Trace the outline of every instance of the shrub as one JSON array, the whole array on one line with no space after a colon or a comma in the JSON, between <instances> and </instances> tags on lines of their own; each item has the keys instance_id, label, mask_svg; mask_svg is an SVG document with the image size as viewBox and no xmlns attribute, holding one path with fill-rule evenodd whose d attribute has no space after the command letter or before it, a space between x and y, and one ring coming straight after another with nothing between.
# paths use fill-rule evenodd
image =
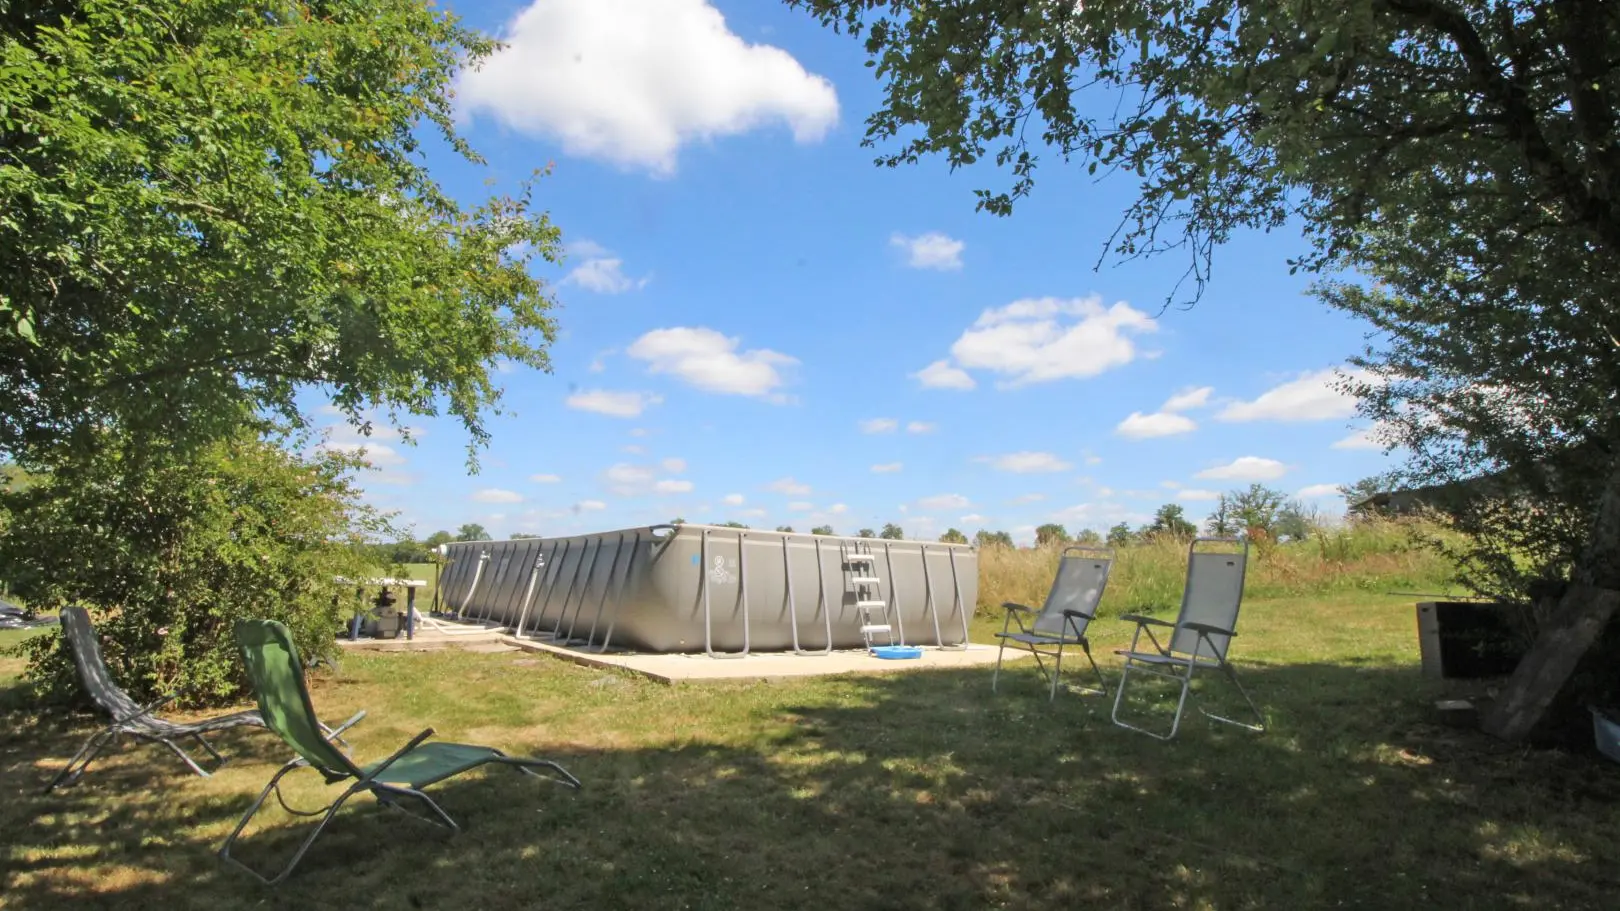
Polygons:
<instances>
[{"instance_id":1,"label":"shrub","mask_svg":"<svg viewBox=\"0 0 1620 911\"><path fill-rule=\"evenodd\" d=\"M1407 590L1437 591L1454 583L1458 566L1422 539L1444 533L1425 524L1373 518L1319 533L1309 540L1251 546L1245 588L1246 598L1317 597L1337 592ZM1118 549L1098 615L1111 616L1134 611L1175 610L1180 603L1185 580L1188 539L1173 535L1150 535ZM999 617L1003 601L1013 601L1039 608L1051 587L1061 553L1061 547L1025 549L982 547L979 553L979 609Z\"/></svg>"},{"instance_id":2,"label":"shrub","mask_svg":"<svg viewBox=\"0 0 1620 911\"><path fill-rule=\"evenodd\" d=\"M348 474L355 459L330 452L308 459L255 435L209 445L190 459L133 459L114 448L51 467L30 489L0 493L0 509L11 514L0 548L0 573L37 612L53 612L70 605L84 606L95 623L106 659L117 680L139 700L184 689L177 706L202 707L236 700L245 693L246 681L231 635L238 617L272 618L288 624L305 656L330 655L343 620L352 615L354 589L337 587L333 577L364 575L366 559L355 545L369 533L383 530L387 523L362 504ZM83 699L69 653L59 632L30 639L22 648L28 659L24 676L44 705L77 704Z\"/></svg>"}]
</instances>

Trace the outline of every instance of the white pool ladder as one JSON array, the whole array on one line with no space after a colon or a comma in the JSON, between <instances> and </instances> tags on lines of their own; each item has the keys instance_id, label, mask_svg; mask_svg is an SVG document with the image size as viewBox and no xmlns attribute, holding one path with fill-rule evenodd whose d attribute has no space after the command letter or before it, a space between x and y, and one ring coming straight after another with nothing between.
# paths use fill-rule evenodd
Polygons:
<instances>
[{"instance_id":1,"label":"white pool ladder","mask_svg":"<svg viewBox=\"0 0 1620 911\"><path fill-rule=\"evenodd\" d=\"M888 613L888 602L882 597L882 580L877 574L877 563L869 545L862 542L849 542L844 549L844 565L847 589L852 593L860 622L860 631L868 651L874 647L874 636L883 635L887 637L887 645L894 645L896 641Z\"/></svg>"}]
</instances>

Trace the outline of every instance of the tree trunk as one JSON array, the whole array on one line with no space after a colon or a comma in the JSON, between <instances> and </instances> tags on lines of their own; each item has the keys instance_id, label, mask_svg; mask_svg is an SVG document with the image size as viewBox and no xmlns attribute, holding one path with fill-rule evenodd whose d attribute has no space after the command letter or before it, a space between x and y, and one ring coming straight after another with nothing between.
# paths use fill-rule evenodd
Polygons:
<instances>
[{"instance_id":1,"label":"tree trunk","mask_svg":"<svg viewBox=\"0 0 1620 911\"><path fill-rule=\"evenodd\" d=\"M1482 729L1500 738L1517 741L1529 737L1542 724L1582 660L1601 639L1605 629L1620 608L1620 458L1611 457L1611 465L1589 537L1571 573L1571 583L1541 627L1532 646L1482 720Z\"/></svg>"}]
</instances>

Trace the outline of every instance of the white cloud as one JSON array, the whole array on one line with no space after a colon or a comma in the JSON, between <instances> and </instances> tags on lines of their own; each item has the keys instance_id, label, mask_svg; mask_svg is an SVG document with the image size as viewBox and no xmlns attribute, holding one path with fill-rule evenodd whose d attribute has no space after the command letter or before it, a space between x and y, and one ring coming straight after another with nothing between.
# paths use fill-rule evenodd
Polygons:
<instances>
[{"instance_id":1,"label":"white cloud","mask_svg":"<svg viewBox=\"0 0 1620 911\"><path fill-rule=\"evenodd\" d=\"M976 383L968 373L956 367L951 366L947 359L941 359L912 374L924 388L970 390L976 388Z\"/></svg>"},{"instance_id":2,"label":"white cloud","mask_svg":"<svg viewBox=\"0 0 1620 911\"><path fill-rule=\"evenodd\" d=\"M798 512L810 511L814 509L814 504L809 502L799 501L796 501L787 503L787 510Z\"/></svg>"},{"instance_id":3,"label":"white cloud","mask_svg":"<svg viewBox=\"0 0 1620 911\"><path fill-rule=\"evenodd\" d=\"M636 340L626 351L629 356L648 362L650 372L671 374L697 388L711 392L752 396L766 396L784 381L776 368L797 364L797 358L766 349L737 352L739 340L704 327L675 327L650 331Z\"/></svg>"},{"instance_id":4,"label":"white cloud","mask_svg":"<svg viewBox=\"0 0 1620 911\"><path fill-rule=\"evenodd\" d=\"M1160 486L1165 489L1176 490L1181 488L1182 486L1178 481L1171 480L1160 481Z\"/></svg>"},{"instance_id":5,"label":"white cloud","mask_svg":"<svg viewBox=\"0 0 1620 911\"><path fill-rule=\"evenodd\" d=\"M1333 368L1303 374L1295 379L1270 389L1251 402L1231 402L1216 415L1218 420L1236 422L1265 420L1282 421L1309 421L1348 417L1355 413L1355 398L1332 387L1343 375L1360 376L1359 372L1344 374Z\"/></svg>"},{"instance_id":6,"label":"white cloud","mask_svg":"<svg viewBox=\"0 0 1620 911\"><path fill-rule=\"evenodd\" d=\"M1190 387L1175 394L1162 405L1160 410L1164 412L1178 412L1205 406L1213 392L1213 387Z\"/></svg>"},{"instance_id":7,"label":"white cloud","mask_svg":"<svg viewBox=\"0 0 1620 911\"><path fill-rule=\"evenodd\" d=\"M929 232L915 236L909 236L896 232L890 238L891 245L903 249L906 253L908 265L914 268L948 271L962 269L961 253L965 246L963 241L957 240L939 232Z\"/></svg>"},{"instance_id":8,"label":"white cloud","mask_svg":"<svg viewBox=\"0 0 1620 911\"><path fill-rule=\"evenodd\" d=\"M906 426L907 433L918 434L930 433L937 430L938 425L934 423L921 421L911 421Z\"/></svg>"},{"instance_id":9,"label":"white cloud","mask_svg":"<svg viewBox=\"0 0 1620 911\"><path fill-rule=\"evenodd\" d=\"M1192 501L1209 501L1217 499L1220 495L1217 491L1198 489L1181 489L1176 492L1175 498L1179 500Z\"/></svg>"},{"instance_id":10,"label":"white cloud","mask_svg":"<svg viewBox=\"0 0 1620 911\"><path fill-rule=\"evenodd\" d=\"M598 500L584 500L575 505L574 512L587 511L601 511L607 509L607 504Z\"/></svg>"},{"instance_id":11,"label":"white cloud","mask_svg":"<svg viewBox=\"0 0 1620 911\"><path fill-rule=\"evenodd\" d=\"M810 493L811 489L809 486L796 481L791 477L785 477L772 482L768 486L769 490L793 496L800 496Z\"/></svg>"},{"instance_id":12,"label":"white cloud","mask_svg":"<svg viewBox=\"0 0 1620 911\"><path fill-rule=\"evenodd\" d=\"M722 502L730 506L740 506L745 502L745 498L742 494L736 493L726 495L723 499Z\"/></svg>"},{"instance_id":13,"label":"white cloud","mask_svg":"<svg viewBox=\"0 0 1620 911\"><path fill-rule=\"evenodd\" d=\"M398 466L405 464L406 460L391 446L382 443L364 442L324 442L316 448L347 454L358 454L373 467Z\"/></svg>"},{"instance_id":14,"label":"white cloud","mask_svg":"<svg viewBox=\"0 0 1620 911\"><path fill-rule=\"evenodd\" d=\"M891 432L897 429L899 421L889 418L877 418L873 419L862 420L859 425L863 433L871 434Z\"/></svg>"},{"instance_id":15,"label":"white cloud","mask_svg":"<svg viewBox=\"0 0 1620 911\"><path fill-rule=\"evenodd\" d=\"M1085 464L1090 465L1096 465L1102 463L1103 459L1100 457L1088 452L1084 457Z\"/></svg>"},{"instance_id":16,"label":"white cloud","mask_svg":"<svg viewBox=\"0 0 1620 911\"><path fill-rule=\"evenodd\" d=\"M1014 388L1036 383L1095 376L1131 362L1139 354L1131 336L1158 330L1155 320L1121 301L1105 308L1098 296L1071 299L1047 298L1022 299L1002 307L988 309L951 345L951 359L936 361L917 375L924 385L939 388L972 388L972 378L964 371L978 369L1001 375L1000 388Z\"/></svg>"},{"instance_id":17,"label":"white cloud","mask_svg":"<svg viewBox=\"0 0 1620 911\"><path fill-rule=\"evenodd\" d=\"M920 499L916 502L922 508L934 510L955 510L964 508L970 505L968 498L959 494L952 493L932 496Z\"/></svg>"},{"instance_id":18,"label":"white cloud","mask_svg":"<svg viewBox=\"0 0 1620 911\"><path fill-rule=\"evenodd\" d=\"M629 444L622 447L622 451L628 454L645 454L645 447L638 444Z\"/></svg>"},{"instance_id":19,"label":"white cloud","mask_svg":"<svg viewBox=\"0 0 1620 911\"><path fill-rule=\"evenodd\" d=\"M1298 491L1297 496L1306 499L1315 499L1341 496L1339 486L1335 484L1315 484L1303 488Z\"/></svg>"},{"instance_id":20,"label":"white cloud","mask_svg":"<svg viewBox=\"0 0 1620 911\"><path fill-rule=\"evenodd\" d=\"M605 294L618 294L643 288L651 281L649 277L632 278L624 273L622 259L617 257L588 258L574 268L565 276L560 284L574 284L593 292ZM592 372L601 370L599 360L592 363Z\"/></svg>"},{"instance_id":21,"label":"white cloud","mask_svg":"<svg viewBox=\"0 0 1620 911\"><path fill-rule=\"evenodd\" d=\"M1116 426L1115 431L1118 435L1131 439L1147 439L1175 435L1190 432L1196 429L1196 423L1184 415L1166 412L1159 412L1145 415L1139 412L1133 412Z\"/></svg>"},{"instance_id":22,"label":"white cloud","mask_svg":"<svg viewBox=\"0 0 1620 911\"><path fill-rule=\"evenodd\" d=\"M388 471L377 471L366 478L366 484L378 484L394 486L410 486L416 484L421 479L416 475L402 472Z\"/></svg>"},{"instance_id":23,"label":"white cloud","mask_svg":"<svg viewBox=\"0 0 1620 911\"><path fill-rule=\"evenodd\" d=\"M1059 510L1049 520L1070 525L1070 531L1075 531L1081 528L1092 528L1099 531L1123 521L1134 524L1143 523L1152 517L1129 509L1120 504L1106 501L1095 501L1075 505Z\"/></svg>"},{"instance_id":24,"label":"white cloud","mask_svg":"<svg viewBox=\"0 0 1620 911\"><path fill-rule=\"evenodd\" d=\"M486 488L477 491L471 495L470 499L476 502L485 503L518 503L523 501L524 497L519 492L495 488Z\"/></svg>"},{"instance_id":25,"label":"white cloud","mask_svg":"<svg viewBox=\"0 0 1620 911\"><path fill-rule=\"evenodd\" d=\"M875 473L890 473L899 472L903 467L903 463L899 462L894 462L890 463L884 463L871 466L871 471Z\"/></svg>"},{"instance_id":26,"label":"white cloud","mask_svg":"<svg viewBox=\"0 0 1620 911\"><path fill-rule=\"evenodd\" d=\"M686 470L687 464L684 459L673 457L662 459L661 466L665 471L674 474L682 473Z\"/></svg>"},{"instance_id":27,"label":"white cloud","mask_svg":"<svg viewBox=\"0 0 1620 911\"><path fill-rule=\"evenodd\" d=\"M1372 437L1372 430L1364 429L1353 432L1348 436L1331 444L1331 448L1343 450L1381 450L1384 446Z\"/></svg>"},{"instance_id":28,"label":"white cloud","mask_svg":"<svg viewBox=\"0 0 1620 911\"><path fill-rule=\"evenodd\" d=\"M1013 473L1039 473L1064 471L1074 466L1070 463L1062 460L1055 455L1047 452L1022 451L998 456L977 456L976 461L987 462L997 470Z\"/></svg>"},{"instance_id":29,"label":"white cloud","mask_svg":"<svg viewBox=\"0 0 1620 911\"><path fill-rule=\"evenodd\" d=\"M577 392L569 396L564 403L570 408L615 417L638 417L646 408L663 402L662 397L656 394L635 392L615 392L597 389Z\"/></svg>"},{"instance_id":30,"label":"white cloud","mask_svg":"<svg viewBox=\"0 0 1620 911\"><path fill-rule=\"evenodd\" d=\"M536 0L509 22L500 37L505 46L476 68L460 75L456 89L464 115L488 114L505 126L526 134L556 139L569 154L598 158L663 177L674 173L679 149L687 143L736 135L770 125L786 123L798 143L818 142L839 117L836 90L826 78L810 73L786 51L766 44L750 44L730 30L720 12L704 0Z\"/></svg>"},{"instance_id":31,"label":"white cloud","mask_svg":"<svg viewBox=\"0 0 1620 911\"><path fill-rule=\"evenodd\" d=\"M693 490L691 481L659 478L656 470L649 466L618 463L605 470L602 477L609 490L617 496L629 497L652 493L684 493ZM685 463L678 459L665 459L662 468L674 474L685 468ZM671 469L671 465L679 466Z\"/></svg>"},{"instance_id":32,"label":"white cloud","mask_svg":"<svg viewBox=\"0 0 1620 911\"><path fill-rule=\"evenodd\" d=\"M561 481L560 476L553 474L536 474L530 476L529 481L536 483L557 483Z\"/></svg>"},{"instance_id":33,"label":"white cloud","mask_svg":"<svg viewBox=\"0 0 1620 911\"><path fill-rule=\"evenodd\" d=\"M741 510L737 514L745 518L761 518L768 514L766 510L761 508L753 508Z\"/></svg>"},{"instance_id":34,"label":"white cloud","mask_svg":"<svg viewBox=\"0 0 1620 911\"><path fill-rule=\"evenodd\" d=\"M980 523L984 522L986 517L976 513L960 516L958 521L964 524Z\"/></svg>"},{"instance_id":35,"label":"white cloud","mask_svg":"<svg viewBox=\"0 0 1620 911\"><path fill-rule=\"evenodd\" d=\"M847 512L848 508L846 504L840 503L835 503L828 507L826 511L832 515L841 515Z\"/></svg>"},{"instance_id":36,"label":"white cloud","mask_svg":"<svg viewBox=\"0 0 1620 911\"><path fill-rule=\"evenodd\" d=\"M1025 504L1042 501L1046 499L1046 495L1041 493L1029 493L1014 498L1011 503L1015 505Z\"/></svg>"},{"instance_id":37,"label":"white cloud","mask_svg":"<svg viewBox=\"0 0 1620 911\"><path fill-rule=\"evenodd\" d=\"M644 437L648 435L648 431L644 428L633 428L628 432L631 437Z\"/></svg>"},{"instance_id":38,"label":"white cloud","mask_svg":"<svg viewBox=\"0 0 1620 911\"><path fill-rule=\"evenodd\" d=\"M1243 456L1228 464L1209 468L1199 472L1195 476L1199 478L1219 480L1246 481L1259 481L1274 480L1286 474L1289 468L1281 462L1272 459L1250 456Z\"/></svg>"}]
</instances>

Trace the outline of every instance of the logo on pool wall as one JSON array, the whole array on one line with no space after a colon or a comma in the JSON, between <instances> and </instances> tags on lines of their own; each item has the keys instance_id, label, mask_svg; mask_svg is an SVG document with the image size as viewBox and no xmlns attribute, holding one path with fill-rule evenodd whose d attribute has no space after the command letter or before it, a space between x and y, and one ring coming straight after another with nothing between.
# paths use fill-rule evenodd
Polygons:
<instances>
[{"instance_id":1,"label":"logo on pool wall","mask_svg":"<svg viewBox=\"0 0 1620 911\"><path fill-rule=\"evenodd\" d=\"M722 556L714 556L713 565L709 575L711 581L716 584L725 584L736 581L736 576L732 573L736 566L736 561L728 559Z\"/></svg>"}]
</instances>

